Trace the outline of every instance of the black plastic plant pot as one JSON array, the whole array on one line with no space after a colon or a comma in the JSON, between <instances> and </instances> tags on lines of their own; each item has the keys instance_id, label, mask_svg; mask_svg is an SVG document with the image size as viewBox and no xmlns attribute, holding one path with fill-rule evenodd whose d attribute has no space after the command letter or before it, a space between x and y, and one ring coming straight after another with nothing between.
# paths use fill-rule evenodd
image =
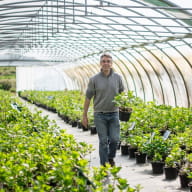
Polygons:
<instances>
[{"instance_id":1,"label":"black plastic plant pot","mask_svg":"<svg viewBox=\"0 0 192 192\"><path fill-rule=\"evenodd\" d=\"M137 148L129 147L129 158L135 158L135 153L137 150Z\"/></svg>"},{"instance_id":2,"label":"black plastic plant pot","mask_svg":"<svg viewBox=\"0 0 192 192\"><path fill-rule=\"evenodd\" d=\"M192 192L192 182L189 182L188 187L189 187L189 191Z\"/></svg>"},{"instance_id":3,"label":"black plastic plant pot","mask_svg":"<svg viewBox=\"0 0 192 192\"><path fill-rule=\"evenodd\" d=\"M168 180L172 180L177 178L178 174L178 171L176 167L164 167L165 178Z\"/></svg>"},{"instance_id":4,"label":"black plastic plant pot","mask_svg":"<svg viewBox=\"0 0 192 192\"><path fill-rule=\"evenodd\" d=\"M90 132L93 136L93 134L97 134L96 126L91 126L90 128Z\"/></svg>"},{"instance_id":5,"label":"black plastic plant pot","mask_svg":"<svg viewBox=\"0 0 192 192\"><path fill-rule=\"evenodd\" d=\"M120 150L121 146L121 142L120 140L117 144L117 148L115 149Z\"/></svg>"},{"instance_id":6,"label":"black plastic plant pot","mask_svg":"<svg viewBox=\"0 0 192 192\"><path fill-rule=\"evenodd\" d=\"M68 116L65 116L64 119L65 122L68 123L70 122L68 121L70 121Z\"/></svg>"},{"instance_id":7,"label":"black plastic plant pot","mask_svg":"<svg viewBox=\"0 0 192 192\"><path fill-rule=\"evenodd\" d=\"M129 121L129 120L131 116L131 113L133 112L129 112L119 111L119 117L120 121L125 121L125 122Z\"/></svg>"},{"instance_id":8,"label":"black plastic plant pot","mask_svg":"<svg viewBox=\"0 0 192 192\"><path fill-rule=\"evenodd\" d=\"M146 163L146 159L147 155L148 154L144 153L135 152L136 163L138 164L142 164Z\"/></svg>"},{"instance_id":9,"label":"black plastic plant pot","mask_svg":"<svg viewBox=\"0 0 192 192\"><path fill-rule=\"evenodd\" d=\"M89 129L89 128L82 125L83 132L84 131L88 131Z\"/></svg>"},{"instance_id":10,"label":"black plastic plant pot","mask_svg":"<svg viewBox=\"0 0 192 192\"><path fill-rule=\"evenodd\" d=\"M72 127L77 127L77 121L72 121Z\"/></svg>"},{"instance_id":11,"label":"black plastic plant pot","mask_svg":"<svg viewBox=\"0 0 192 192\"><path fill-rule=\"evenodd\" d=\"M187 174L182 174L184 175L179 175L181 188L187 188L189 183L189 177L188 179Z\"/></svg>"},{"instance_id":12,"label":"black plastic plant pot","mask_svg":"<svg viewBox=\"0 0 192 192\"><path fill-rule=\"evenodd\" d=\"M79 120L77 123L77 126L80 130L82 128L82 124Z\"/></svg>"},{"instance_id":13,"label":"black plastic plant pot","mask_svg":"<svg viewBox=\"0 0 192 192\"><path fill-rule=\"evenodd\" d=\"M121 145L121 155L129 155L129 146L127 145Z\"/></svg>"},{"instance_id":14,"label":"black plastic plant pot","mask_svg":"<svg viewBox=\"0 0 192 192\"><path fill-rule=\"evenodd\" d=\"M154 174L162 174L164 169L163 170L165 163L163 162L151 162L152 168L153 175Z\"/></svg>"}]
</instances>

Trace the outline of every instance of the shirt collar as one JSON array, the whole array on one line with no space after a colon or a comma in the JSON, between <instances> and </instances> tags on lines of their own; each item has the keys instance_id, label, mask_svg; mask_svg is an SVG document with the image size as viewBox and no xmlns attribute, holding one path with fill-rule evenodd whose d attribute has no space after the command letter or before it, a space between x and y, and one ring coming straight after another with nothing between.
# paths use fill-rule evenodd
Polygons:
<instances>
[{"instance_id":1,"label":"shirt collar","mask_svg":"<svg viewBox=\"0 0 192 192\"><path fill-rule=\"evenodd\" d=\"M114 72L114 71L111 67L109 75L107 77L111 76ZM100 72L102 76L106 77L103 72L101 68Z\"/></svg>"}]
</instances>

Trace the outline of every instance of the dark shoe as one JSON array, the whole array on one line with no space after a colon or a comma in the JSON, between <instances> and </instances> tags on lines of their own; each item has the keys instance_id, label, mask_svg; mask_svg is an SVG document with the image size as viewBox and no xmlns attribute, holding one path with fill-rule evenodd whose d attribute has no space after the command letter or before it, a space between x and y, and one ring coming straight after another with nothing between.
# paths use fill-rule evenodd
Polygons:
<instances>
[{"instance_id":1,"label":"dark shoe","mask_svg":"<svg viewBox=\"0 0 192 192\"><path fill-rule=\"evenodd\" d=\"M115 166L115 161L113 159L109 159L109 163L111 166L111 167Z\"/></svg>"}]
</instances>

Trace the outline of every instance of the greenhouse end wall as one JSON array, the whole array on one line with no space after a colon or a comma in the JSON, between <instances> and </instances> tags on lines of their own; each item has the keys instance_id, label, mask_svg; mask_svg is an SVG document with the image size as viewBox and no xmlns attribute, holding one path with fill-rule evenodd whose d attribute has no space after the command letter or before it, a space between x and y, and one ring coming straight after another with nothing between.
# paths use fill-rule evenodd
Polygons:
<instances>
[{"instance_id":1,"label":"greenhouse end wall","mask_svg":"<svg viewBox=\"0 0 192 192\"><path fill-rule=\"evenodd\" d=\"M46 66L39 67L35 66L31 66L29 67L17 67L16 70L16 89L17 91L30 90L52 91L61 90L70 90L77 89L77 87L76 83L71 80L63 71L62 68L57 68L53 66L46 67Z\"/></svg>"}]
</instances>

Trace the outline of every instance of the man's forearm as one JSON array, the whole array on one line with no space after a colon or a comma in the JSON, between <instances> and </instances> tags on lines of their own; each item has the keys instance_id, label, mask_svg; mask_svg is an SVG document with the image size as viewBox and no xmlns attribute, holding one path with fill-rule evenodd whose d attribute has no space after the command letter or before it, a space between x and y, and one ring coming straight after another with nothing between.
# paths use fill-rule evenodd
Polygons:
<instances>
[{"instance_id":1,"label":"man's forearm","mask_svg":"<svg viewBox=\"0 0 192 192\"><path fill-rule=\"evenodd\" d=\"M90 100L87 98L86 97L84 104L84 110L83 114L82 121L83 126L87 127L88 125L88 119L87 115L89 106L90 104Z\"/></svg>"},{"instance_id":2,"label":"man's forearm","mask_svg":"<svg viewBox=\"0 0 192 192\"><path fill-rule=\"evenodd\" d=\"M86 97L84 104L84 109L83 116L87 116L88 108L89 110L90 100L87 98Z\"/></svg>"}]
</instances>

